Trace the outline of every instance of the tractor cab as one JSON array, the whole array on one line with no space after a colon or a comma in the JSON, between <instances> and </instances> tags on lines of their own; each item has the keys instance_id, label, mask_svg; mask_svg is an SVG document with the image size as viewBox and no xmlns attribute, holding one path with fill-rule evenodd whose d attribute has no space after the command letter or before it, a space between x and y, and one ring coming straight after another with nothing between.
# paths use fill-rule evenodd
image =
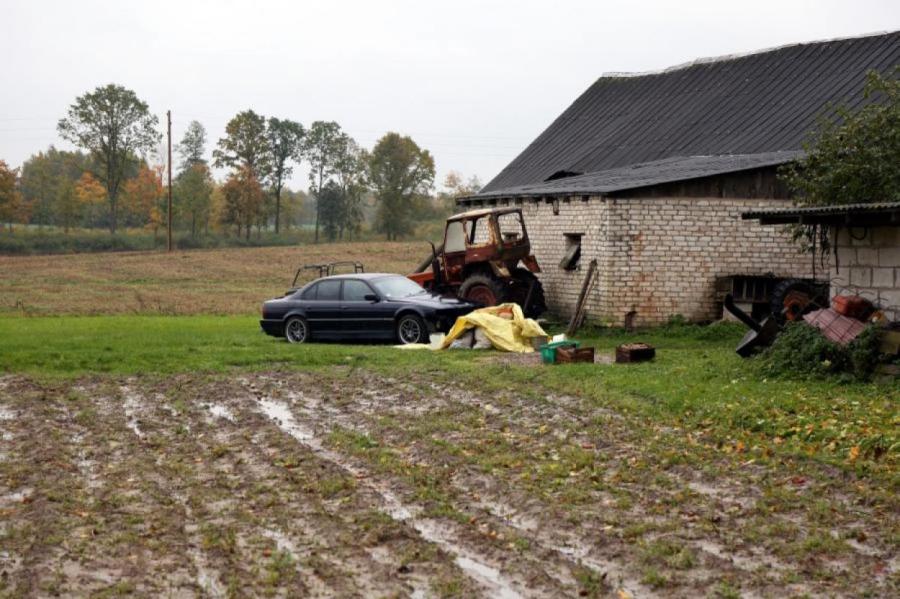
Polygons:
<instances>
[{"instance_id":1,"label":"tractor cab","mask_svg":"<svg viewBox=\"0 0 900 599\"><path fill-rule=\"evenodd\" d=\"M533 273L541 272L537 261L531 253L530 243L521 208L505 207L469 211L449 217L445 226L444 242L437 248L432 247L432 255L409 277L425 287L438 292L451 294L485 305L494 305L508 301L518 302L528 314L542 313L545 308L542 288Z\"/></svg>"}]
</instances>

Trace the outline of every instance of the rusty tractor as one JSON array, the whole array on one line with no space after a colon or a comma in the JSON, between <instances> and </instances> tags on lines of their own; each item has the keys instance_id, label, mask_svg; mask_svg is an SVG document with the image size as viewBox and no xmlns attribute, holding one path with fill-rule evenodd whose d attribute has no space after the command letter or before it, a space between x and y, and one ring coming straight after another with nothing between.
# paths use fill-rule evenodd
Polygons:
<instances>
[{"instance_id":1,"label":"rusty tractor","mask_svg":"<svg viewBox=\"0 0 900 599\"><path fill-rule=\"evenodd\" d=\"M532 252L521 209L512 207L473 210L447 218L443 243L436 248L432 243L431 254L409 277L427 289L444 294L451 294L485 306L495 305L506 302L515 302L521 306L526 316L536 317L546 310L543 287L535 275L541 270Z\"/></svg>"}]
</instances>

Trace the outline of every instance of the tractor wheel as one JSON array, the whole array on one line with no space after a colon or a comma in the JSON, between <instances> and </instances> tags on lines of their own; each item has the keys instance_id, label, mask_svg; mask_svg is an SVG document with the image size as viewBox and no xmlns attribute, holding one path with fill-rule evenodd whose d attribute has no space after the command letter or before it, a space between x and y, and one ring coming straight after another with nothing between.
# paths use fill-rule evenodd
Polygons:
<instances>
[{"instance_id":1,"label":"tractor wheel","mask_svg":"<svg viewBox=\"0 0 900 599\"><path fill-rule=\"evenodd\" d=\"M483 274L473 274L466 279L459 288L458 297L486 306L495 306L508 300L507 293L504 285L493 277Z\"/></svg>"},{"instance_id":2,"label":"tractor wheel","mask_svg":"<svg viewBox=\"0 0 900 599\"><path fill-rule=\"evenodd\" d=\"M525 316L529 318L535 318L544 313L547 309L543 286L535 275L525 268L518 267L512 272L514 283L511 295L511 300L517 303L523 308ZM530 300L528 296L529 288L531 287L533 281L534 287L532 291ZM525 300L529 299L529 304L526 309Z\"/></svg>"},{"instance_id":3,"label":"tractor wheel","mask_svg":"<svg viewBox=\"0 0 900 599\"><path fill-rule=\"evenodd\" d=\"M776 285L772 292L770 303L772 314L778 324L782 325L789 321L801 320L804 314L819 306L823 299L814 287L807 282L799 279L787 279Z\"/></svg>"}]
</instances>

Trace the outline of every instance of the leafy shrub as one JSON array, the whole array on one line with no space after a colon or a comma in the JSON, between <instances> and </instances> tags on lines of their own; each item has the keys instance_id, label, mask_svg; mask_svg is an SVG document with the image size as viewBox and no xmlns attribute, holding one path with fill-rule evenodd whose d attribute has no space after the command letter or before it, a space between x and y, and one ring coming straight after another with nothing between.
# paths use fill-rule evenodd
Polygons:
<instances>
[{"instance_id":1,"label":"leafy shrub","mask_svg":"<svg viewBox=\"0 0 900 599\"><path fill-rule=\"evenodd\" d=\"M868 379L881 359L877 329L870 324L853 342L845 346L830 341L817 329L802 322L790 322L772 345L760 357L760 363L765 373L770 376L811 376L846 373L860 379Z\"/></svg>"}]
</instances>

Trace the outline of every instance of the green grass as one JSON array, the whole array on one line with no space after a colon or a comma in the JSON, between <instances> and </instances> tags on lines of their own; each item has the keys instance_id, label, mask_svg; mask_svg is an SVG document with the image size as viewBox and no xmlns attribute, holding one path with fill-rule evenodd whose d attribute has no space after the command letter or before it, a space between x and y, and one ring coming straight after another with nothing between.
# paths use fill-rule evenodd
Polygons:
<instances>
[{"instance_id":1,"label":"green grass","mask_svg":"<svg viewBox=\"0 0 900 599\"><path fill-rule=\"evenodd\" d=\"M658 348L655 362L629 365L594 365L526 366L502 362L498 353L403 351L382 345L309 344L297 347L262 334L254 316L107 316L101 317L0 317L0 371L28 373L35 376L63 378L100 373L129 374L243 370L312 369L334 374L335 366L366 369L401 377L414 373L422 377L469 384L489 393L514 389L538 399L554 393L570 395L684 431L686 442L758 459L785 453L813 456L863 472L873 468L894 471L900 450L898 407L900 384L851 383L831 376L813 379L767 378L753 362L736 357L733 348L742 333L741 327L727 325L670 327L628 334L621 331L589 331L579 339L603 352L627 341L645 340ZM662 459L678 460L674 454Z\"/></svg>"}]
</instances>

